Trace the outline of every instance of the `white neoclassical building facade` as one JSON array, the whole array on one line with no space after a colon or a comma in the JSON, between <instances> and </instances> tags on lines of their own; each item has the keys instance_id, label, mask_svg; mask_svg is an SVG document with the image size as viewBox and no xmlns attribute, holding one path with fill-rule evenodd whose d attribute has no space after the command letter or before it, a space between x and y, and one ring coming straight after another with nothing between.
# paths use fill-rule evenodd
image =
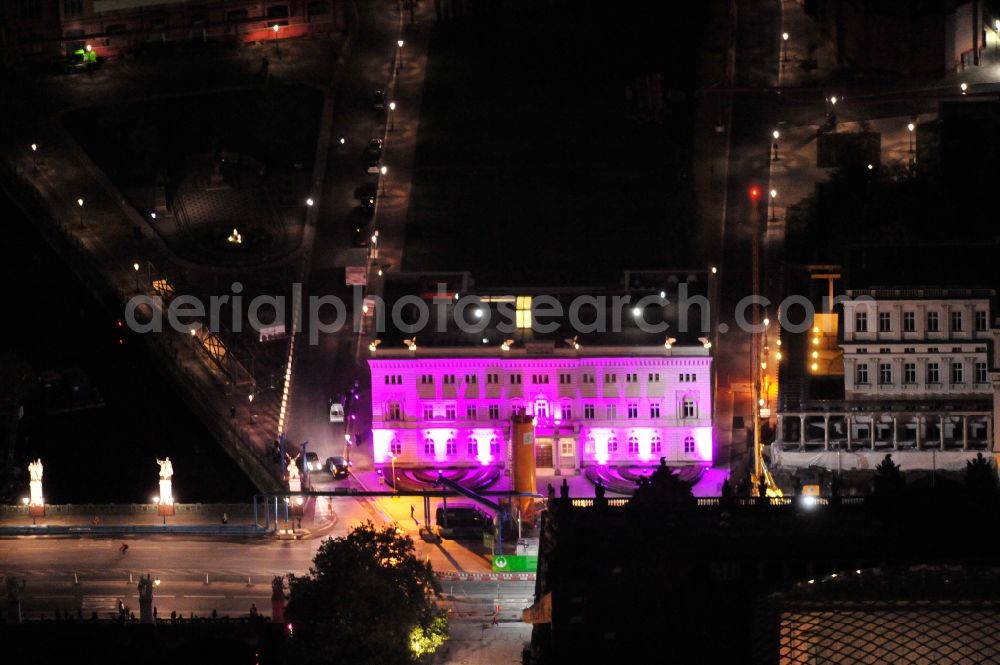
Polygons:
<instances>
[{"instance_id":1,"label":"white neoclassical building facade","mask_svg":"<svg viewBox=\"0 0 1000 665\"><path fill-rule=\"evenodd\" d=\"M844 371L843 400L816 402L780 411L771 462L780 466L820 466L828 468L873 468L888 451L905 468L961 468L978 453L1000 453L1000 438L993 423L1000 404L1000 374L996 366L999 332L993 324L990 301L996 294L991 290L903 289L848 290L840 326Z\"/></svg>"}]
</instances>

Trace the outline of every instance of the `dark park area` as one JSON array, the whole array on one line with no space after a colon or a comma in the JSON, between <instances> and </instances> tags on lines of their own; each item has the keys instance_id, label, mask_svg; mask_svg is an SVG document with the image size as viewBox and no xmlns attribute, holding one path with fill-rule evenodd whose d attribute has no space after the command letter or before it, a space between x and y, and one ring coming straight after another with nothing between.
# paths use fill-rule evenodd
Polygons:
<instances>
[{"instance_id":1,"label":"dark park area","mask_svg":"<svg viewBox=\"0 0 1000 665\"><path fill-rule=\"evenodd\" d=\"M624 269L688 264L694 209L691 189L693 101L698 71L684 64L685 55L698 41L706 17L699 7L669 4L619 5L520 3L437 23L432 34L406 239L405 269L471 270L488 284L562 284L582 273L587 284L616 279Z\"/></svg>"}]
</instances>

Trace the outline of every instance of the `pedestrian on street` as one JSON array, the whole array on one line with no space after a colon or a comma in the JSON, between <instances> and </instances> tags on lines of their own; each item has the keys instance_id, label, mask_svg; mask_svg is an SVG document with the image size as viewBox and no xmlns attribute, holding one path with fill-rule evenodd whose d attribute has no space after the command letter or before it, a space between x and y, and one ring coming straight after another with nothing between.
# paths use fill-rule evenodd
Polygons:
<instances>
[{"instance_id":1,"label":"pedestrian on street","mask_svg":"<svg viewBox=\"0 0 1000 665\"><path fill-rule=\"evenodd\" d=\"M412 520L413 518L416 523L415 513L415 509L414 505L411 504L410 509L410 514Z\"/></svg>"},{"instance_id":2,"label":"pedestrian on street","mask_svg":"<svg viewBox=\"0 0 1000 665\"><path fill-rule=\"evenodd\" d=\"M127 552L129 547L127 543L124 542L120 545L119 550L122 555L125 555Z\"/></svg>"},{"instance_id":3,"label":"pedestrian on street","mask_svg":"<svg viewBox=\"0 0 1000 665\"><path fill-rule=\"evenodd\" d=\"M224 512L222 518L222 524L225 525L228 523L228 517L227 513Z\"/></svg>"},{"instance_id":4,"label":"pedestrian on street","mask_svg":"<svg viewBox=\"0 0 1000 665\"><path fill-rule=\"evenodd\" d=\"M255 603L251 603L250 613L250 617L255 619L258 615L258 611L256 606Z\"/></svg>"}]
</instances>

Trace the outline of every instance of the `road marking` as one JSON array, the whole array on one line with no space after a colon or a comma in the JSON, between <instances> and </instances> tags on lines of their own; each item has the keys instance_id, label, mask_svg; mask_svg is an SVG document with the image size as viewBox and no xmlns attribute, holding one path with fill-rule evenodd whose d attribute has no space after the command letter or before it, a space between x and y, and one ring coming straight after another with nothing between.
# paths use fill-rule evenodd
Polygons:
<instances>
[{"instance_id":1,"label":"road marking","mask_svg":"<svg viewBox=\"0 0 1000 665\"><path fill-rule=\"evenodd\" d=\"M216 599L225 598L225 596L221 595L185 595L182 597L186 598L207 599L212 598Z\"/></svg>"},{"instance_id":2,"label":"road marking","mask_svg":"<svg viewBox=\"0 0 1000 665\"><path fill-rule=\"evenodd\" d=\"M235 599L267 599L271 597L267 595L238 595L232 597Z\"/></svg>"}]
</instances>

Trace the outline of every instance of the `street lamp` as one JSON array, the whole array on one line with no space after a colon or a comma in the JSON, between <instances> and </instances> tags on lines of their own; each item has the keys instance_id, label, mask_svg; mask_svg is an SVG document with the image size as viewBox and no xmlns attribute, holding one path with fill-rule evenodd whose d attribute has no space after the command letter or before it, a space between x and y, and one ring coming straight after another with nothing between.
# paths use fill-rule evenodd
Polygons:
<instances>
[{"instance_id":1,"label":"street lamp","mask_svg":"<svg viewBox=\"0 0 1000 665\"><path fill-rule=\"evenodd\" d=\"M83 227L84 225L84 216L83 209L84 201L82 198L78 198L77 203L80 210L80 226Z\"/></svg>"},{"instance_id":2,"label":"street lamp","mask_svg":"<svg viewBox=\"0 0 1000 665\"><path fill-rule=\"evenodd\" d=\"M274 40L275 51L276 57L280 57L280 54L278 42L278 35L280 27L276 22L273 26Z\"/></svg>"},{"instance_id":3,"label":"street lamp","mask_svg":"<svg viewBox=\"0 0 1000 665\"><path fill-rule=\"evenodd\" d=\"M790 36L788 32L783 32L781 36L782 38L782 61L787 63L787 47L788 41Z\"/></svg>"},{"instance_id":4,"label":"street lamp","mask_svg":"<svg viewBox=\"0 0 1000 665\"><path fill-rule=\"evenodd\" d=\"M911 161L913 158L912 156L915 151L914 138L915 124L911 121L907 126L909 137L909 151L911 154Z\"/></svg>"},{"instance_id":5,"label":"street lamp","mask_svg":"<svg viewBox=\"0 0 1000 665\"><path fill-rule=\"evenodd\" d=\"M30 148L31 146L32 153L33 169L37 170L37 164L36 160L37 154L37 143L31 143Z\"/></svg>"},{"instance_id":6,"label":"street lamp","mask_svg":"<svg viewBox=\"0 0 1000 665\"><path fill-rule=\"evenodd\" d=\"M779 130L775 129L772 133L773 143L772 141L773 157L773 161L779 161L778 140L780 136Z\"/></svg>"},{"instance_id":7,"label":"street lamp","mask_svg":"<svg viewBox=\"0 0 1000 665\"><path fill-rule=\"evenodd\" d=\"M775 207L775 200L778 193L776 189L771 189L769 193L769 200L771 208L771 220L776 220Z\"/></svg>"},{"instance_id":8,"label":"street lamp","mask_svg":"<svg viewBox=\"0 0 1000 665\"><path fill-rule=\"evenodd\" d=\"M314 201L311 197L306 199L306 204L308 207L312 207L314 205Z\"/></svg>"},{"instance_id":9,"label":"street lamp","mask_svg":"<svg viewBox=\"0 0 1000 665\"><path fill-rule=\"evenodd\" d=\"M140 265L137 261L132 266L134 270L135 274L136 284L136 290L141 292L141 285L139 277L139 273Z\"/></svg>"},{"instance_id":10,"label":"street lamp","mask_svg":"<svg viewBox=\"0 0 1000 665\"><path fill-rule=\"evenodd\" d=\"M962 95L966 94L968 88L968 84L965 82L960 83L960 87Z\"/></svg>"},{"instance_id":11,"label":"street lamp","mask_svg":"<svg viewBox=\"0 0 1000 665\"><path fill-rule=\"evenodd\" d=\"M390 126L389 130L394 132L394 112L396 108L396 104L394 101L389 103L390 116L389 114L390 120Z\"/></svg>"},{"instance_id":12,"label":"street lamp","mask_svg":"<svg viewBox=\"0 0 1000 665\"><path fill-rule=\"evenodd\" d=\"M403 51L404 41L401 39L397 41L398 53L398 68L400 71L403 67Z\"/></svg>"},{"instance_id":13,"label":"street lamp","mask_svg":"<svg viewBox=\"0 0 1000 665\"><path fill-rule=\"evenodd\" d=\"M381 195L384 196L385 194L385 182L388 170L387 167L383 165L380 170L381 176L380 180L381 188Z\"/></svg>"}]
</instances>

